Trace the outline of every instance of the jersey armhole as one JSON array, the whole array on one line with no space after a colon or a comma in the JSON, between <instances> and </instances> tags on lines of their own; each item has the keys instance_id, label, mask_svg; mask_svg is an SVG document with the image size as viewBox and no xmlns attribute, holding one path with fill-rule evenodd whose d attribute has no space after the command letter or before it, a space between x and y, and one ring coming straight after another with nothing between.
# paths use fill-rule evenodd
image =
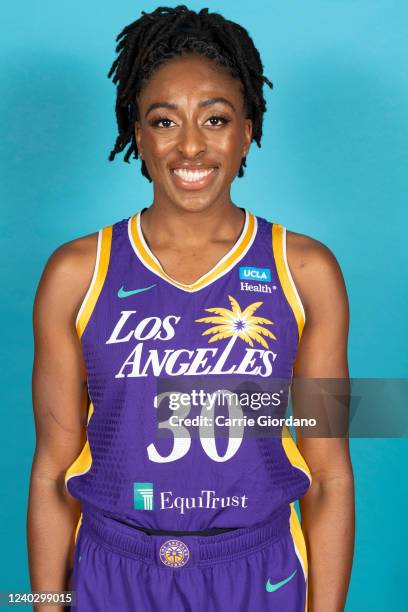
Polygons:
<instances>
[{"instance_id":1,"label":"jersey armhole","mask_svg":"<svg viewBox=\"0 0 408 612\"><path fill-rule=\"evenodd\" d=\"M279 278L283 291L296 319L298 330L298 337L300 341L306 320L305 310L296 287L288 265L286 249L286 228L279 224L274 223L272 227L272 244L275 262Z\"/></svg>"},{"instance_id":2,"label":"jersey armhole","mask_svg":"<svg viewBox=\"0 0 408 612\"><path fill-rule=\"evenodd\" d=\"M109 264L112 238L112 226L108 226L98 231L97 250L93 275L89 287L78 312L75 323L78 337L81 338L89 321L96 304L106 278Z\"/></svg>"}]
</instances>

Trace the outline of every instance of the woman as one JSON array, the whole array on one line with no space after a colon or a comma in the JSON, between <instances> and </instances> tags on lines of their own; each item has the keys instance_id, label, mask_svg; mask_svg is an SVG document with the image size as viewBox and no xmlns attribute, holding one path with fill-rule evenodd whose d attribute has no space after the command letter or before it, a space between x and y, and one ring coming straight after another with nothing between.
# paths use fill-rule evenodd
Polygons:
<instances>
[{"instance_id":1,"label":"woman","mask_svg":"<svg viewBox=\"0 0 408 612\"><path fill-rule=\"evenodd\" d=\"M32 470L28 522L31 579L34 590L65 590L73 561L72 585L80 612L102 610L260 610L336 612L344 608L351 567L353 540L353 482L347 439L299 437L297 447L291 438L246 434L251 426L238 425L233 436L216 443L211 436L211 419L196 429L188 417L215 417L217 408L188 401L170 408L169 400L195 388L213 392L221 382L290 380L296 378L347 378L348 305L342 274L332 253L321 243L254 214L231 201L230 190L234 178L243 176L251 141L260 145L265 104L262 89L265 78L259 54L245 29L204 8L198 14L183 6L155 10L126 27L118 37L118 56L109 74L117 85L116 115L120 132L110 159L128 146L125 159L141 157L143 175L153 183L153 203L107 228L59 247L47 263L37 292L34 314L35 343L34 392L37 444ZM301 497L302 530L292 503ZM244 416L243 407L235 405L228 414ZM302 395L296 394L295 409L301 407Z\"/></svg>"}]
</instances>

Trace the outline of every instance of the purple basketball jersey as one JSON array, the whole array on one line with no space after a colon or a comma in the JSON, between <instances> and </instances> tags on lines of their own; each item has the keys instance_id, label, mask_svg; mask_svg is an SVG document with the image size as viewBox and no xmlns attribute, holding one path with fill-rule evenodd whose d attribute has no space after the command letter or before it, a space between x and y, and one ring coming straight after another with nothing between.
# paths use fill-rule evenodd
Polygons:
<instances>
[{"instance_id":1,"label":"purple basketball jersey","mask_svg":"<svg viewBox=\"0 0 408 612\"><path fill-rule=\"evenodd\" d=\"M291 379L299 341L305 321L304 311L287 264L285 227L245 211L245 224L239 239L227 254L207 273L191 285L182 284L169 277L144 240L140 220L143 211L99 231L97 258L93 278L77 317L77 329L81 340L88 378L88 408L87 441L80 455L66 472L66 489L84 506L89 505L110 517L128 524L156 530L181 531L250 527L266 521L306 492L310 484L310 473L291 436L268 436L265 425L259 426L258 435L251 435L251 426L227 427L231 416L257 420L257 408L242 409L239 403L226 409L207 401L211 390L222 389L233 380L242 386ZM224 433L219 439L210 436L217 415ZM182 392L191 399L175 408L169 402ZM205 402L192 403L192 390Z\"/></svg>"}]
</instances>

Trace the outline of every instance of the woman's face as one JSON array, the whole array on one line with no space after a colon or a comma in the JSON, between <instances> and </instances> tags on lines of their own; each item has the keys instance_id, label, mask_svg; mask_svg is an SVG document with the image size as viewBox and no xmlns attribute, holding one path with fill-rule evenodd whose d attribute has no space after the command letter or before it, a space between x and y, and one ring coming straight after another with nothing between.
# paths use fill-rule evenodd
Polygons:
<instances>
[{"instance_id":1,"label":"woman's face","mask_svg":"<svg viewBox=\"0 0 408 612\"><path fill-rule=\"evenodd\" d=\"M203 56L191 55L173 59L159 67L144 86L138 99L139 120L135 125L135 134L139 152L145 161L149 174L153 181L155 201L164 201L191 210L201 210L217 203L230 202L230 186L238 171L242 157L246 156L250 147L252 132L251 120L245 118L244 100L240 81L230 76L228 72Z\"/></svg>"}]
</instances>

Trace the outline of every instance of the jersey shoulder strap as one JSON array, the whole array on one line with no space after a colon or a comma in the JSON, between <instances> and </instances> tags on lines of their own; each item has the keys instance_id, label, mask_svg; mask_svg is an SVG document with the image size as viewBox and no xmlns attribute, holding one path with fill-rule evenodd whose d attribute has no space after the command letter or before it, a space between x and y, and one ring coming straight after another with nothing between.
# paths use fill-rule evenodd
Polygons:
<instances>
[{"instance_id":1,"label":"jersey shoulder strap","mask_svg":"<svg viewBox=\"0 0 408 612\"><path fill-rule=\"evenodd\" d=\"M297 323L299 340L300 340L304 327L306 319L305 310L291 274L287 259L286 242L286 228L282 224L272 223L272 247L275 264L277 272L282 289L295 317Z\"/></svg>"},{"instance_id":2,"label":"jersey shoulder strap","mask_svg":"<svg viewBox=\"0 0 408 612\"><path fill-rule=\"evenodd\" d=\"M118 252L126 243L128 239L127 232L128 219L123 219L111 225L104 227L98 231L97 245L93 275L89 286L81 305L76 318L76 328L79 338L81 338L90 319L102 290L107 276L110 262L114 254Z\"/></svg>"}]
</instances>

